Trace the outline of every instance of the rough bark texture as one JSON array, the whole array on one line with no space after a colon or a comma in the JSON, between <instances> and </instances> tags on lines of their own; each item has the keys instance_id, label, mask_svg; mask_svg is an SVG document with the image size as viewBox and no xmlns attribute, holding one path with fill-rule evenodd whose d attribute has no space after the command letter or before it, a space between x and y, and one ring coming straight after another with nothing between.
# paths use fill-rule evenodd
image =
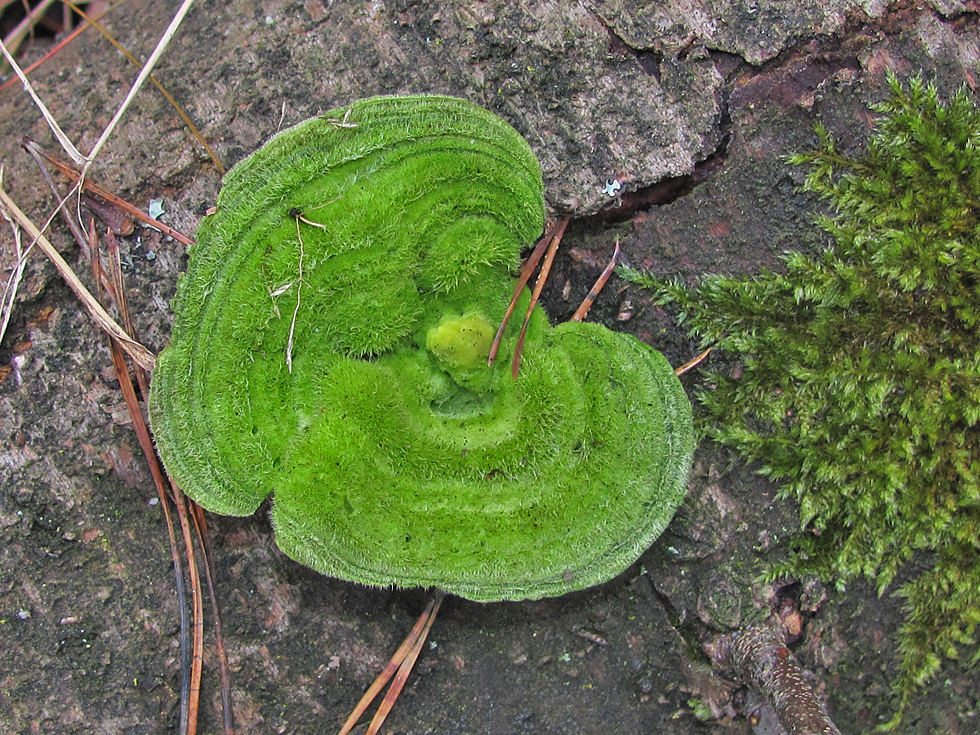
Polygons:
<instances>
[{"instance_id":1,"label":"rough bark texture","mask_svg":"<svg viewBox=\"0 0 980 735\"><path fill-rule=\"evenodd\" d=\"M202 0L182 26L156 74L192 116L227 165L234 164L280 128L357 97L392 92L441 92L466 97L504 116L527 137L544 164L550 208L576 213L545 297L553 320L568 318L620 240L631 264L686 279L706 271L753 273L789 248L820 248L825 238L811 223L818 204L796 192L802 173L785 167L783 155L812 146L814 122L823 122L846 147L860 147L887 68L904 77L920 72L948 92L980 79L980 5L972 1L710 0L679 2L327 2L319 0ZM46 263L30 259L0 358L0 521L0 731L16 733L172 733L178 683L177 613L169 551L155 492L128 424L104 341ZM798 525L793 509L773 500L774 488L710 446L703 446L687 500L668 531L634 568L605 586L557 599L524 604L479 605L448 598L416 675L389 720L390 731L409 733L749 732L743 704L692 650L706 631L729 632L770 602L758 574ZM366 589L319 577L279 554L264 513L244 519L212 518L213 544L240 733L319 733L338 726L425 605L422 592ZM892 715L896 703L889 693L901 601L856 584L843 593L800 588L808 623L794 653L813 673L842 732L866 732ZM217 194L221 179L167 103L147 87L90 174L94 179L141 206L162 198L167 223L190 234ZM108 43L88 31L33 76L40 94L82 150L91 147L137 73ZM154 351L166 344L171 319L168 304L185 261L183 248L144 227L124 242L124 266L139 333ZM51 147L50 134L25 95L16 87L0 93L0 148L5 188L41 222L52 202L17 138L27 134ZM908 711L905 733L966 733L978 730L978 672L951 662ZM670 317L634 288L612 279L589 316L638 335L681 364L695 352ZM135 55L145 59L168 22L174 3L131 0L106 16L106 25ZM213 648L208 649L201 732L216 731L218 697ZM52 236L81 274L89 271L58 224ZM3 223L0 242L8 266L13 239ZM602 191L614 179L622 186L612 197Z\"/></svg>"}]
</instances>

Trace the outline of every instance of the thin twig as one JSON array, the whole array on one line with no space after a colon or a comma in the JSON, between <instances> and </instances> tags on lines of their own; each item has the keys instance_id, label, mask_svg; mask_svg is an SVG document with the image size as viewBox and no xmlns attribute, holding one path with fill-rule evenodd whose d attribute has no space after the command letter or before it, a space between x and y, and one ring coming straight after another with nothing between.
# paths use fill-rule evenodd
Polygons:
<instances>
[{"instance_id":1,"label":"thin twig","mask_svg":"<svg viewBox=\"0 0 980 735\"><path fill-rule=\"evenodd\" d=\"M181 525L192 593L193 619L193 639L191 655L189 662L185 653L182 663L182 670L189 673L182 686L181 735L196 735L203 662L203 596L199 570L191 532L188 504L191 503L176 484L171 483L174 493L174 499Z\"/></svg>"},{"instance_id":2,"label":"thin twig","mask_svg":"<svg viewBox=\"0 0 980 735\"><path fill-rule=\"evenodd\" d=\"M716 637L706 648L715 662L731 668L742 683L760 692L773 707L780 723L789 735L841 735L840 731L831 719L807 680L804 670L785 643L786 630L775 620Z\"/></svg>"},{"instance_id":3,"label":"thin twig","mask_svg":"<svg viewBox=\"0 0 980 735\"><path fill-rule=\"evenodd\" d=\"M203 610L203 593L198 562L196 557L190 519L196 505L186 498L178 486L170 481L171 497L176 507L181 526L192 597L193 624L189 629L185 628L181 641L182 655L181 735L195 735L197 729L203 664L204 615ZM118 242L109 230L110 281L117 296L117 307L124 322L132 332L130 311L126 301ZM163 474L149 437L149 431L141 414L138 420L134 419L134 426L139 426L141 441L148 463L155 465L158 473ZM137 370L137 378L145 396L148 391L148 380L143 370ZM97 246L92 249L93 260L99 259Z\"/></svg>"},{"instance_id":4,"label":"thin twig","mask_svg":"<svg viewBox=\"0 0 980 735\"><path fill-rule=\"evenodd\" d=\"M41 156L36 148L25 146L25 148L35 161L45 181L57 201L64 201L55 183L44 164ZM59 212L74 237L81 247L87 247L86 237L82 232L80 223L63 207L59 207L57 211Z\"/></svg>"},{"instance_id":5,"label":"thin twig","mask_svg":"<svg viewBox=\"0 0 980 735\"><path fill-rule=\"evenodd\" d=\"M116 302L123 328L130 334L136 334L129 307L126 298L126 292L122 273L119 243L112 230L108 229L106 234L107 248L107 256L110 267L109 281L112 288L110 292ZM149 396L149 372L139 366L135 372L138 386L144 399Z\"/></svg>"}]
</instances>

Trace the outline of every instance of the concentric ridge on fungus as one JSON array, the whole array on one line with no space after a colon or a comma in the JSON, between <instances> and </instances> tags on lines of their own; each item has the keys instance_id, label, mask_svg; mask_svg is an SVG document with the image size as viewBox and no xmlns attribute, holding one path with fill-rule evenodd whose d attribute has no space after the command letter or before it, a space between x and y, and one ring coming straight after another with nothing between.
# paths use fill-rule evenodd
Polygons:
<instances>
[{"instance_id":1,"label":"concentric ridge on fungus","mask_svg":"<svg viewBox=\"0 0 980 735\"><path fill-rule=\"evenodd\" d=\"M219 514L250 515L271 492L277 543L289 556L325 574L371 585L431 586L481 601L549 597L603 582L625 569L661 533L683 496L693 445L690 404L664 356L633 338L592 324L571 323L552 328L539 308L532 319L519 378L513 380L506 358L486 368L488 343L506 308L520 251L541 233L544 211L540 166L525 141L503 121L468 102L441 96L367 98L281 133L227 174L214 214L203 220L176 298L172 344L160 355L150 400L151 420L161 456L174 479L202 506ZM508 330L500 355L512 353L516 327Z\"/></svg>"}]
</instances>

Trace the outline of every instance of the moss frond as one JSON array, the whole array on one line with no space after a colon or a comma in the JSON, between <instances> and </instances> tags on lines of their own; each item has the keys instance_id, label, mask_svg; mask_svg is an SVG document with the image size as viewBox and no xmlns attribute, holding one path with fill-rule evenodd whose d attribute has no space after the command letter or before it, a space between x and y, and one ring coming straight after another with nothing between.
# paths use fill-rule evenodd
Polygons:
<instances>
[{"instance_id":1,"label":"moss frond","mask_svg":"<svg viewBox=\"0 0 980 735\"><path fill-rule=\"evenodd\" d=\"M784 273L766 273L747 279L708 275L692 288L627 273L680 311L693 335L739 357L743 365L739 378L713 373L700 396L708 434L758 462L764 474L782 481L782 494L799 502L804 532L796 541L792 572L813 572L840 583L862 575L885 590L911 556L921 551L935 559L932 569L901 587L908 619L900 632L903 676L896 686L904 696L934 676L944 658L980 654L974 635L980 611L980 255L980 109L966 90L943 103L935 88L915 79L905 85L891 78L891 96L878 106L879 118L865 155L855 159L840 154L826 130L819 129L819 148L790 158L793 164L809 167L805 188L826 198L834 213L818 222L833 237L833 246L817 256L787 254Z\"/></svg>"}]
</instances>

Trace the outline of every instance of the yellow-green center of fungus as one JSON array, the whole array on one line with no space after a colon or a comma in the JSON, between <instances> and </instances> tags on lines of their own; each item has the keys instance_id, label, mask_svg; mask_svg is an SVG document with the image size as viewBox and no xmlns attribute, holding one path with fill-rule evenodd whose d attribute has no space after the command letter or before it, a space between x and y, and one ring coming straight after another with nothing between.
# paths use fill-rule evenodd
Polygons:
<instances>
[{"instance_id":1,"label":"yellow-green center of fungus","mask_svg":"<svg viewBox=\"0 0 980 735\"><path fill-rule=\"evenodd\" d=\"M484 318L475 315L455 318L445 318L436 326L429 330L426 339L426 347L448 368L468 370L486 366L495 330Z\"/></svg>"},{"instance_id":2,"label":"yellow-green center of fungus","mask_svg":"<svg viewBox=\"0 0 980 735\"><path fill-rule=\"evenodd\" d=\"M289 556L325 574L371 585L434 586L479 601L553 596L606 581L627 567L661 533L683 496L694 443L690 404L665 358L634 338L591 324L571 323L551 328L539 307L531 317L520 375L513 380L506 357L487 367L487 350L509 300L520 253L543 229L544 205L540 166L527 144L506 122L467 102L445 96L367 98L281 133L227 174L215 213L204 220L177 291L172 342L159 358L150 396L151 421L160 454L173 478L202 506L219 514L248 515L271 493L277 543ZM512 354L519 326L507 328L499 355Z\"/></svg>"}]
</instances>

